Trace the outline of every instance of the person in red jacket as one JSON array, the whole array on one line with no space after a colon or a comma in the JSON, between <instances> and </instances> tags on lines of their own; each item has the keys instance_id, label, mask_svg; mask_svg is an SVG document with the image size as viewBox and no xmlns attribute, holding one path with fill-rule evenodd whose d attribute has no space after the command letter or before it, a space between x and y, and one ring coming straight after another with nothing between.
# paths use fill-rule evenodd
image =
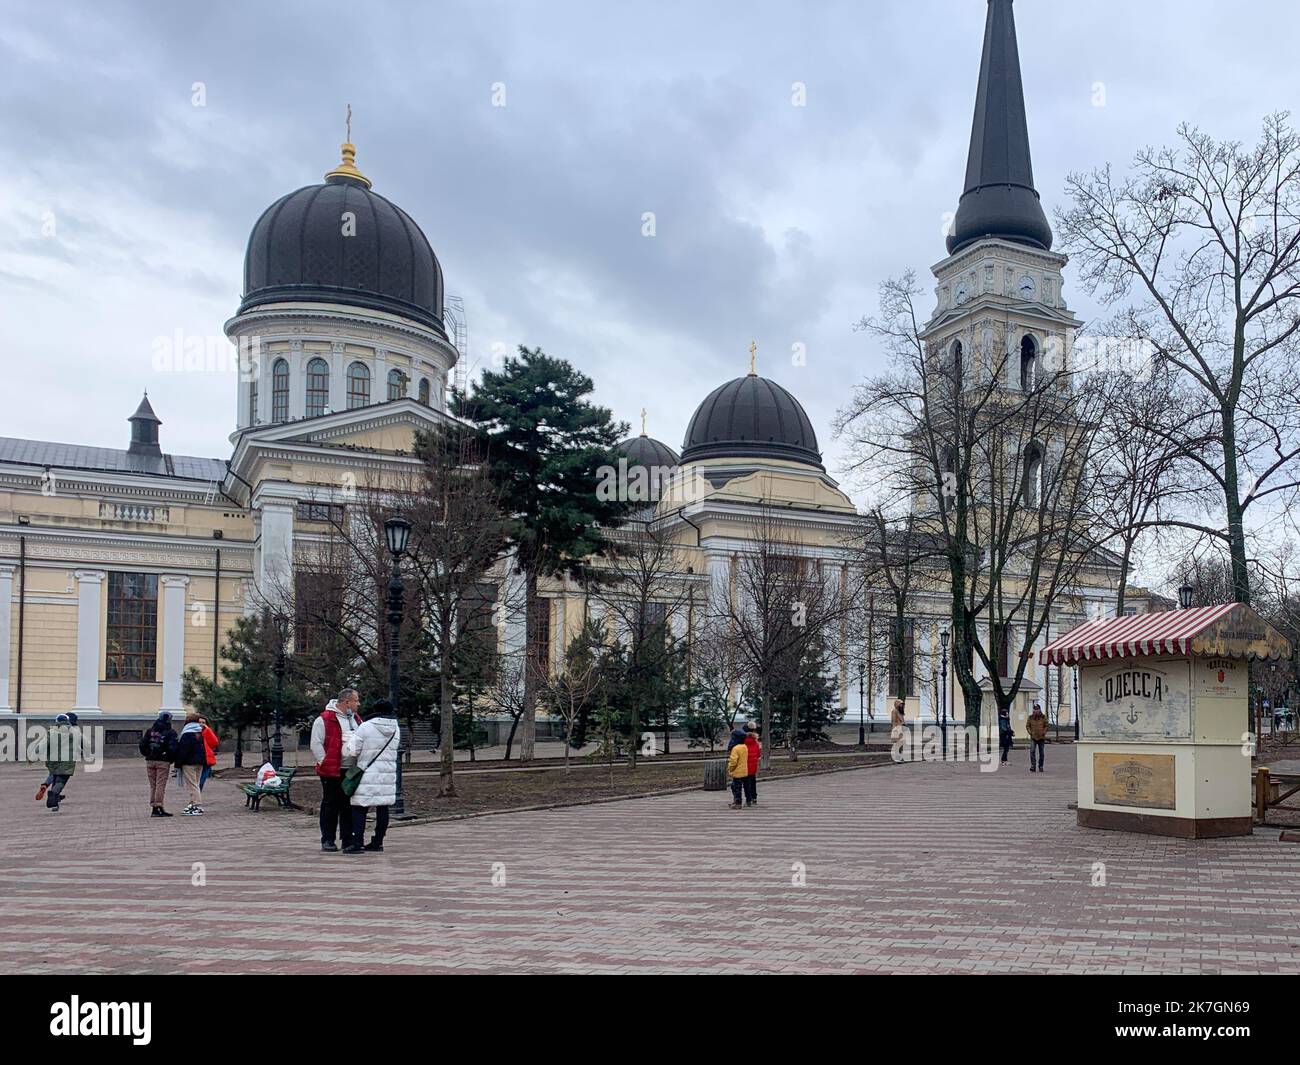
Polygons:
<instances>
[{"instance_id":1,"label":"person in red jacket","mask_svg":"<svg viewBox=\"0 0 1300 1065\"><path fill-rule=\"evenodd\" d=\"M354 688L344 688L326 707L313 724L310 743L322 787L322 797L319 816L322 852L336 852L340 849L335 841L336 832L345 850L353 844L352 810L350 798L342 789L342 778L347 768L356 765L356 756L343 753L346 741L362 724L357 709L360 697Z\"/></svg>"},{"instance_id":2,"label":"person in red jacket","mask_svg":"<svg viewBox=\"0 0 1300 1065\"><path fill-rule=\"evenodd\" d=\"M202 726L202 737L204 746L206 762L201 772L199 786L201 793L216 764L219 741L218 734L212 729L206 717L200 716L199 721Z\"/></svg>"},{"instance_id":3,"label":"person in red jacket","mask_svg":"<svg viewBox=\"0 0 1300 1065\"><path fill-rule=\"evenodd\" d=\"M747 749L748 763L748 774L742 781L746 807L751 807L757 805L756 781L758 772L761 748L757 735L757 724L753 721L748 721L745 726L745 745Z\"/></svg>"}]
</instances>

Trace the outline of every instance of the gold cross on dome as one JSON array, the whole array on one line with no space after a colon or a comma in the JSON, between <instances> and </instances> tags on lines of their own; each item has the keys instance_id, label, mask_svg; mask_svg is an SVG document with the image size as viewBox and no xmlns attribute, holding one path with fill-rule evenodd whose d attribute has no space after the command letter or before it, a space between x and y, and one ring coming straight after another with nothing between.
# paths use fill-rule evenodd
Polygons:
<instances>
[{"instance_id":1,"label":"gold cross on dome","mask_svg":"<svg viewBox=\"0 0 1300 1065\"><path fill-rule=\"evenodd\" d=\"M751 344L748 349L750 356L750 364L749 373L751 376L756 375L756 352L757 348L756 341L751 341Z\"/></svg>"},{"instance_id":2,"label":"gold cross on dome","mask_svg":"<svg viewBox=\"0 0 1300 1065\"><path fill-rule=\"evenodd\" d=\"M646 427L646 422L647 412L644 407L640 410L642 426L641 424L641 436L647 436Z\"/></svg>"},{"instance_id":3,"label":"gold cross on dome","mask_svg":"<svg viewBox=\"0 0 1300 1065\"><path fill-rule=\"evenodd\" d=\"M347 142L351 143L351 125L352 111L349 103L346 108L346 138Z\"/></svg>"}]
</instances>

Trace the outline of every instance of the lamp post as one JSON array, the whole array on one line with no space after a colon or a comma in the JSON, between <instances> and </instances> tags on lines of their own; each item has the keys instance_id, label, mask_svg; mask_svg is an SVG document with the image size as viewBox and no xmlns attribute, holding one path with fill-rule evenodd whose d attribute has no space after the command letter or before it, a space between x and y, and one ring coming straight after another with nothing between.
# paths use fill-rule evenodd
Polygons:
<instances>
[{"instance_id":1,"label":"lamp post","mask_svg":"<svg viewBox=\"0 0 1300 1065\"><path fill-rule=\"evenodd\" d=\"M1180 605L1182 609L1190 609L1192 605L1193 597L1195 589L1190 583L1184 583L1178 590Z\"/></svg>"},{"instance_id":2,"label":"lamp post","mask_svg":"<svg viewBox=\"0 0 1300 1065\"><path fill-rule=\"evenodd\" d=\"M947 683L948 661L947 656L950 637L950 632L946 628L940 631L940 637L942 654L941 675L941 739L943 759L947 761L947 739L946 735L947 721Z\"/></svg>"},{"instance_id":3,"label":"lamp post","mask_svg":"<svg viewBox=\"0 0 1300 1065\"><path fill-rule=\"evenodd\" d=\"M1072 667L1073 675L1073 708L1075 743L1079 742L1081 737L1080 722L1080 713L1078 683L1078 667L1077 664Z\"/></svg>"},{"instance_id":4,"label":"lamp post","mask_svg":"<svg viewBox=\"0 0 1300 1065\"><path fill-rule=\"evenodd\" d=\"M386 520L384 527L387 546L392 558L392 568L388 585L387 604L387 618L390 627L389 648L389 699L394 717L399 721L399 736L397 758L396 799L392 816L399 819L405 817L402 775L403 750L405 739L400 733L399 690L399 649L400 631L404 608L404 587L401 576L400 561L407 548L412 523L399 514Z\"/></svg>"},{"instance_id":5,"label":"lamp post","mask_svg":"<svg viewBox=\"0 0 1300 1065\"><path fill-rule=\"evenodd\" d=\"M287 635L284 616L276 615L274 625L277 639L274 669L276 680L276 689L274 711L274 727L271 748L271 765L278 770L283 767L283 746L282 739L283 717L283 686L285 670L285 647Z\"/></svg>"},{"instance_id":6,"label":"lamp post","mask_svg":"<svg viewBox=\"0 0 1300 1065\"><path fill-rule=\"evenodd\" d=\"M859 746L864 747L866 743L865 732L865 715L864 684L865 662L860 660L858 664L859 700L860 715L859 738Z\"/></svg>"}]
</instances>

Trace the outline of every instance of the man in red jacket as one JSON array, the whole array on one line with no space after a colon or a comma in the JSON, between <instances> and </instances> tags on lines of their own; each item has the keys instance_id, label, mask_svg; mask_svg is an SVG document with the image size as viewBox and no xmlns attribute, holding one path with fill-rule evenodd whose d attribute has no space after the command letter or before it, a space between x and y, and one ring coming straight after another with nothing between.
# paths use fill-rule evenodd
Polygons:
<instances>
[{"instance_id":1,"label":"man in red jacket","mask_svg":"<svg viewBox=\"0 0 1300 1065\"><path fill-rule=\"evenodd\" d=\"M756 781L761 751L761 747L757 735L757 724L753 721L748 721L745 726L745 745L747 749L748 761L748 775L742 781L746 807L751 807L757 805Z\"/></svg>"},{"instance_id":2,"label":"man in red jacket","mask_svg":"<svg viewBox=\"0 0 1300 1065\"><path fill-rule=\"evenodd\" d=\"M344 849L352 845L353 837L350 799L342 790L342 780L345 769L355 764L355 757L348 757L343 752L345 741L362 723L357 711L359 696L355 689L345 688L332 700L313 724L310 743L322 787L322 800L320 808L321 850L329 852L337 851L336 833L340 836Z\"/></svg>"}]
</instances>

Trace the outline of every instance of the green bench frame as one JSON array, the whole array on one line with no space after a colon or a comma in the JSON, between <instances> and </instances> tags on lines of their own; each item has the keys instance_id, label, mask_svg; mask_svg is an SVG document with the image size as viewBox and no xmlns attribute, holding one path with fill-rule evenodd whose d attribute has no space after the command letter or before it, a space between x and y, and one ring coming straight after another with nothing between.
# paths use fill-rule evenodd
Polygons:
<instances>
[{"instance_id":1,"label":"green bench frame","mask_svg":"<svg viewBox=\"0 0 1300 1065\"><path fill-rule=\"evenodd\" d=\"M281 780L281 784L271 787L264 787L254 783L247 783L241 786L246 796L246 808L258 811L263 798L270 796L275 798L282 808L296 808L289 795L291 785L297 771L297 767L283 767L277 772Z\"/></svg>"}]
</instances>

